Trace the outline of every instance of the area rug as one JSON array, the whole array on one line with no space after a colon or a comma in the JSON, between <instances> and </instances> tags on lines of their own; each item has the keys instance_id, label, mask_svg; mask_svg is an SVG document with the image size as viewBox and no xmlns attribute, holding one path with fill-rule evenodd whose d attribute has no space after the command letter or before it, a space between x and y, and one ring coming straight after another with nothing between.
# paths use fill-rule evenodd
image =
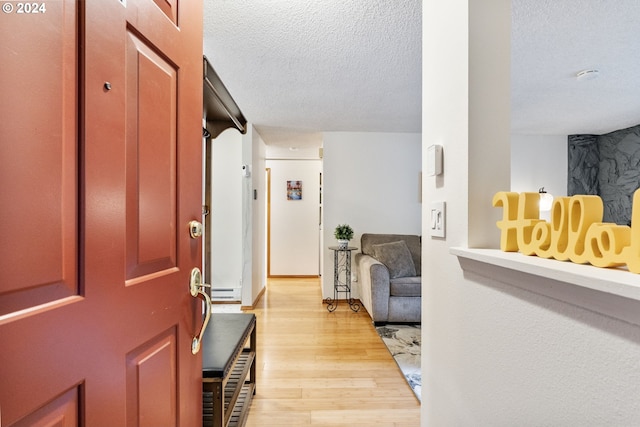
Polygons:
<instances>
[{"instance_id":1,"label":"area rug","mask_svg":"<svg viewBox=\"0 0 640 427\"><path fill-rule=\"evenodd\" d=\"M385 325L376 327L377 332L389 350L417 398L421 401L421 329L420 325Z\"/></svg>"}]
</instances>

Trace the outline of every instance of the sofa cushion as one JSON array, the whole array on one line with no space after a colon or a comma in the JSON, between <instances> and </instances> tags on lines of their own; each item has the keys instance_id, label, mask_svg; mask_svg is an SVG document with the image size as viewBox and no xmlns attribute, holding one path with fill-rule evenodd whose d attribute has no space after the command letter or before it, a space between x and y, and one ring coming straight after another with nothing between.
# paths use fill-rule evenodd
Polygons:
<instances>
[{"instance_id":1,"label":"sofa cushion","mask_svg":"<svg viewBox=\"0 0 640 427\"><path fill-rule=\"evenodd\" d=\"M388 268L390 279L402 277L416 276L416 268L408 248L405 242L403 240L399 241L375 245L372 246L374 253L374 257Z\"/></svg>"},{"instance_id":2,"label":"sofa cushion","mask_svg":"<svg viewBox=\"0 0 640 427\"><path fill-rule=\"evenodd\" d=\"M402 240L405 242L411 254L416 271L416 276L421 276L421 237L418 235L390 234L380 234L364 233L361 237L361 250L363 254L374 256L373 249L373 245L395 242Z\"/></svg>"},{"instance_id":3,"label":"sofa cushion","mask_svg":"<svg viewBox=\"0 0 640 427\"><path fill-rule=\"evenodd\" d=\"M390 280L390 295L398 297L417 297L421 296L421 277L404 277Z\"/></svg>"}]
</instances>

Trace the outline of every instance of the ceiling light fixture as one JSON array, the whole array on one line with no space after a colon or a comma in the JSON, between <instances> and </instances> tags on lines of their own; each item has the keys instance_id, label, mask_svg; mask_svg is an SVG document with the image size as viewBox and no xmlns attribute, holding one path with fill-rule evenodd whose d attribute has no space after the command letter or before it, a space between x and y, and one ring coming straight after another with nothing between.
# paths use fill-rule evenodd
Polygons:
<instances>
[{"instance_id":1,"label":"ceiling light fixture","mask_svg":"<svg viewBox=\"0 0 640 427\"><path fill-rule=\"evenodd\" d=\"M584 81L596 79L599 75L599 70L595 69L588 69L578 72L576 75L577 80L580 81Z\"/></svg>"}]
</instances>

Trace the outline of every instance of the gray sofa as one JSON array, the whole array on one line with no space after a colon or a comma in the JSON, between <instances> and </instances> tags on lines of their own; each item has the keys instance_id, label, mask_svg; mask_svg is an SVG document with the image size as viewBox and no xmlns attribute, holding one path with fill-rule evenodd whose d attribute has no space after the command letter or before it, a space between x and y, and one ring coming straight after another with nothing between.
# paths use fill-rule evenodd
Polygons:
<instances>
[{"instance_id":1,"label":"gray sofa","mask_svg":"<svg viewBox=\"0 0 640 427\"><path fill-rule=\"evenodd\" d=\"M376 325L388 323L421 323L421 237L417 235L377 234L362 234L361 239L361 253L355 254L355 262L358 273L358 281L360 285L360 300Z\"/></svg>"}]
</instances>

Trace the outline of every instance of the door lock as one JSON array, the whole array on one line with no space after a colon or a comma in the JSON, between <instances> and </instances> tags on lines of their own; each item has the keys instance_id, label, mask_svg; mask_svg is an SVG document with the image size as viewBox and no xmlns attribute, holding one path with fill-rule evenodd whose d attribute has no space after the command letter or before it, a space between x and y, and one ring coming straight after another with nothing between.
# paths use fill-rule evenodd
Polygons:
<instances>
[{"instance_id":1,"label":"door lock","mask_svg":"<svg viewBox=\"0 0 640 427\"><path fill-rule=\"evenodd\" d=\"M191 238L195 239L201 237L203 233L203 224L196 220L193 220L189 222L189 231Z\"/></svg>"}]
</instances>

